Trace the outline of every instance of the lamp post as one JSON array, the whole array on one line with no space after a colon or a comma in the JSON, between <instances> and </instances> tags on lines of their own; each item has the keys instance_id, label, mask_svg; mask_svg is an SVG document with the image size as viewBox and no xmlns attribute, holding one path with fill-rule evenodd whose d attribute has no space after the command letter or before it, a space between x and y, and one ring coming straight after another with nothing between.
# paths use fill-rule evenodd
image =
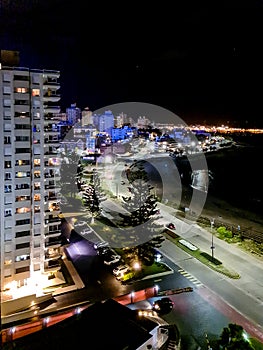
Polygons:
<instances>
[{"instance_id":1,"label":"lamp post","mask_svg":"<svg viewBox=\"0 0 263 350\"><path fill-rule=\"evenodd\" d=\"M214 218L212 218L211 220L210 218L211 230L211 251L212 261L214 261L214 250L215 248L213 240L213 232Z\"/></svg>"}]
</instances>

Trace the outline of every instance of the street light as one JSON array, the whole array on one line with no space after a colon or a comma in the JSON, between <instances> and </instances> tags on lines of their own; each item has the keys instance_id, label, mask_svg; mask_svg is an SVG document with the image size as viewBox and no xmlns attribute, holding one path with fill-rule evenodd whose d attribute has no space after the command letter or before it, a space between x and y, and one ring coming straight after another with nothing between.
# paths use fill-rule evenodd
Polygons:
<instances>
[{"instance_id":1,"label":"street light","mask_svg":"<svg viewBox=\"0 0 263 350\"><path fill-rule=\"evenodd\" d=\"M134 298L135 294L133 290L130 294L131 303L134 303Z\"/></svg>"},{"instance_id":2,"label":"street light","mask_svg":"<svg viewBox=\"0 0 263 350\"><path fill-rule=\"evenodd\" d=\"M157 296L158 295L159 287L160 286L156 285L154 287L154 296Z\"/></svg>"},{"instance_id":3,"label":"street light","mask_svg":"<svg viewBox=\"0 0 263 350\"><path fill-rule=\"evenodd\" d=\"M212 261L214 261L214 250L215 248L213 240L213 232L214 218L212 218L211 220L210 218L211 230L211 236L212 234L211 239L211 251Z\"/></svg>"}]
</instances>

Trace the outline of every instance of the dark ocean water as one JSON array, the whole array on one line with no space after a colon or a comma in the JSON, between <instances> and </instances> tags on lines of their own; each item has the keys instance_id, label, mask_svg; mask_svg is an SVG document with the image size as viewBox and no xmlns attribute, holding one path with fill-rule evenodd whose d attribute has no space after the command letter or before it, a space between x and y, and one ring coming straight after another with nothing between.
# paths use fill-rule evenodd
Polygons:
<instances>
[{"instance_id":1,"label":"dark ocean water","mask_svg":"<svg viewBox=\"0 0 263 350\"><path fill-rule=\"evenodd\" d=\"M252 212L263 216L263 179L261 165L263 158L263 133L262 135L240 136L234 136L232 137L236 144L230 148L222 148L221 150L205 153L205 157L204 161L209 173L208 195L221 199L228 203L232 206ZM197 169L203 169L202 166L198 168L200 164L200 155L196 154L189 162L189 158L173 158L180 175L178 184L181 184L188 193L192 191L193 177L192 178L195 161L197 165ZM150 163L146 163L146 169L156 187L160 189L158 193L162 195L163 182L163 178ZM174 195L174 186L170 191ZM164 174L165 168L165 163L162 168Z\"/></svg>"},{"instance_id":2,"label":"dark ocean water","mask_svg":"<svg viewBox=\"0 0 263 350\"><path fill-rule=\"evenodd\" d=\"M236 143L237 146L206 154L207 165L210 175L208 193L223 200L236 207L255 212L263 215L263 178L261 169L263 158L263 135L252 135L248 136L234 136L233 139Z\"/></svg>"}]
</instances>

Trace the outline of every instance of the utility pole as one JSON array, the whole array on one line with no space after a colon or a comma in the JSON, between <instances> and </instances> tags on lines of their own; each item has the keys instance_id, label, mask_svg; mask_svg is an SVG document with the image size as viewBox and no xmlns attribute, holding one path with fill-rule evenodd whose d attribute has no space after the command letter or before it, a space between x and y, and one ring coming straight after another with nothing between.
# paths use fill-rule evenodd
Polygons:
<instances>
[{"instance_id":1,"label":"utility pole","mask_svg":"<svg viewBox=\"0 0 263 350\"><path fill-rule=\"evenodd\" d=\"M213 232L214 218L212 218L211 220L210 218L211 228L211 249L212 263L214 260L214 250L215 248L213 238Z\"/></svg>"}]
</instances>

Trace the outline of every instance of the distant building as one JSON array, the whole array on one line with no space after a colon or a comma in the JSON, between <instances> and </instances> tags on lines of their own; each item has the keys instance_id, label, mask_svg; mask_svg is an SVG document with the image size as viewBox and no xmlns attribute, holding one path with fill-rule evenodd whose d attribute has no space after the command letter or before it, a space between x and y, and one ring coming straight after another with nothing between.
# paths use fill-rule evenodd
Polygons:
<instances>
[{"instance_id":1,"label":"distant building","mask_svg":"<svg viewBox=\"0 0 263 350\"><path fill-rule=\"evenodd\" d=\"M70 125L75 125L75 124L80 122L81 118L81 112L80 108L77 107L75 103L73 105L72 103L70 107L66 109L67 120Z\"/></svg>"},{"instance_id":2,"label":"distant building","mask_svg":"<svg viewBox=\"0 0 263 350\"><path fill-rule=\"evenodd\" d=\"M139 116L137 122L137 126L138 130L140 128L146 128L151 124L149 119L144 116L143 117Z\"/></svg>"},{"instance_id":3,"label":"distant building","mask_svg":"<svg viewBox=\"0 0 263 350\"><path fill-rule=\"evenodd\" d=\"M123 140L129 138L131 138L133 135L133 130L132 128L127 126L122 126L124 127L116 128L112 128L111 133L111 137L113 142L115 142L119 140Z\"/></svg>"},{"instance_id":4,"label":"distant building","mask_svg":"<svg viewBox=\"0 0 263 350\"><path fill-rule=\"evenodd\" d=\"M93 125L93 115L91 111L90 111L88 107L87 107L82 111L82 115L81 124L82 126L91 125Z\"/></svg>"},{"instance_id":5,"label":"distant building","mask_svg":"<svg viewBox=\"0 0 263 350\"><path fill-rule=\"evenodd\" d=\"M93 115L93 122L95 127L97 128L98 132L104 132L110 134L111 134L111 130L114 126L114 116L112 112L113 111L108 110L103 113L104 114L96 115L98 114Z\"/></svg>"}]
</instances>

